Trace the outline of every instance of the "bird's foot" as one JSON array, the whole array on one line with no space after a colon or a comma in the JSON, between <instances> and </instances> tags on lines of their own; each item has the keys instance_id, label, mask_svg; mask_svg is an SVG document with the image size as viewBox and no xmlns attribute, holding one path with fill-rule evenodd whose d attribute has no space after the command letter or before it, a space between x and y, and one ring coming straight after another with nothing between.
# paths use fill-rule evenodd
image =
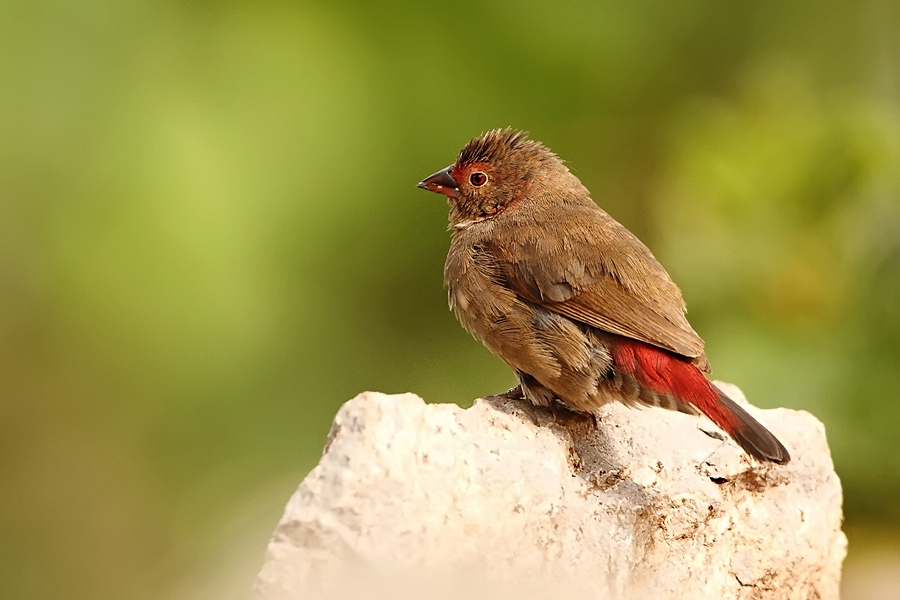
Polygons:
<instances>
[{"instance_id":1,"label":"bird's foot","mask_svg":"<svg viewBox=\"0 0 900 600\"><path fill-rule=\"evenodd\" d=\"M488 400L524 400L526 397L520 384L504 392L499 394L484 396L483 399Z\"/></svg>"},{"instance_id":2,"label":"bird's foot","mask_svg":"<svg viewBox=\"0 0 900 600\"><path fill-rule=\"evenodd\" d=\"M521 385L517 385L503 393L487 397L490 398L499 399L518 400L522 400L526 399L524 392Z\"/></svg>"},{"instance_id":3,"label":"bird's foot","mask_svg":"<svg viewBox=\"0 0 900 600\"><path fill-rule=\"evenodd\" d=\"M502 393L494 395L486 396L483 398L488 401L497 401L510 400L520 402L528 399L521 385L518 385ZM540 426L535 412L536 408L530 401L523 404L517 404L516 412L523 411L531 420L535 426Z\"/></svg>"},{"instance_id":4,"label":"bird's foot","mask_svg":"<svg viewBox=\"0 0 900 600\"><path fill-rule=\"evenodd\" d=\"M599 421L598 415L594 412L584 412L574 410L557 397L545 407L548 412L553 423L565 427L579 423L588 423L591 428L595 430L598 429Z\"/></svg>"}]
</instances>

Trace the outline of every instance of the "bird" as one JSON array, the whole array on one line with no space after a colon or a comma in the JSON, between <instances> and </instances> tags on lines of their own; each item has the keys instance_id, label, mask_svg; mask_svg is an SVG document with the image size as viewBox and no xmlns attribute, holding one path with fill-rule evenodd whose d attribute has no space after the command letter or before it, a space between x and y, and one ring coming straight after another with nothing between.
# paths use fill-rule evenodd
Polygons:
<instances>
[{"instance_id":1,"label":"bird","mask_svg":"<svg viewBox=\"0 0 900 600\"><path fill-rule=\"evenodd\" d=\"M523 131L508 128L491 130L470 140L458 154L454 163L419 182L417 187L444 195L449 205L449 226L452 236L443 274L449 305L462 326L512 369L519 383L506 394L542 406L561 404L572 412L598 416L599 408L615 400L631 407L655 406L709 418L757 462L789 463L789 452L775 436L705 376L712 371L701 338L689 325L681 291L644 243L592 201L590 193L557 155Z\"/></svg>"}]
</instances>

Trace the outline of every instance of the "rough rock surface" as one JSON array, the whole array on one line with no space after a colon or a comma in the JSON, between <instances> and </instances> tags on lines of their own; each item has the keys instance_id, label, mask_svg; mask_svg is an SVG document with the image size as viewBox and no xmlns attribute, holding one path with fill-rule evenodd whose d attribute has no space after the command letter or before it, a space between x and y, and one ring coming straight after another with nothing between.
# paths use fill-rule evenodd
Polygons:
<instances>
[{"instance_id":1,"label":"rough rock surface","mask_svg":"<svg viewBox=\"0 0 900 600\"><path fill-rule=\"evenodd\" d=\"M598 422L562 411L537 408L519 400L481 399L466 411L455 405L427 405L414 394L390 396L367 391L345 404L337 414L321 461L299 486L274 534L256 585L257 597L272 600L318 597L595 598L837 599L846 539L841 530L841 492L821 423L808 413L783 409L763 411L748 405L748 410L786 444L793 461L785 466L755 464L705 419L659 409L633 410L617 404L606 407ZM720 384L732 398L745 403L737 387Z\"/></svg>"}]
</instances>

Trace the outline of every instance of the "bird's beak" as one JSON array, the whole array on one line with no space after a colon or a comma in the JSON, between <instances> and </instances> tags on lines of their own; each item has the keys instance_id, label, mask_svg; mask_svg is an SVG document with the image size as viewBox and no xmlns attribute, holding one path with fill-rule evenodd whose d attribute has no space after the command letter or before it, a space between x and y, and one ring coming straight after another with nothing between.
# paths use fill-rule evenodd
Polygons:
<instances>
[{"instance_id":1,"label":"bird's beak","mask_svg":"<svg viewBox=\"0 0 900 600\"><path fill-rule=\"evenodd\" d=\"M417 187L434 192L443 194L449 198L458 198L461 194L457 183L450 173L452 165L432 175L417 184Z\"/></svg>"}]
</instances>

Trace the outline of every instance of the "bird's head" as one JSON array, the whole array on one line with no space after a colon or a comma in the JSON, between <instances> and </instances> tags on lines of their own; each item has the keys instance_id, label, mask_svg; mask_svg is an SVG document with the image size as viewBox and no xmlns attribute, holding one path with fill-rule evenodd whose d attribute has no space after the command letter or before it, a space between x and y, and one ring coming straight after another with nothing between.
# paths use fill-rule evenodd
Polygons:
<instances>
[{"instance_id":1,"label":"bird's head","mask_svg":"<svg viewBox=\"0 0 900 600\"><path fill-rule=\"evenodd\" d=\"M527 133L508 128L492 130L468 142L453 164L420 182L417 187L446 195L450 209L450 227L461 229L473 223L490 219L517 208L524 203L538 201L558 195L553 193L573 180L580 186L559 158L540 143L527 139Z\"/></svg>"}]
</instances>

